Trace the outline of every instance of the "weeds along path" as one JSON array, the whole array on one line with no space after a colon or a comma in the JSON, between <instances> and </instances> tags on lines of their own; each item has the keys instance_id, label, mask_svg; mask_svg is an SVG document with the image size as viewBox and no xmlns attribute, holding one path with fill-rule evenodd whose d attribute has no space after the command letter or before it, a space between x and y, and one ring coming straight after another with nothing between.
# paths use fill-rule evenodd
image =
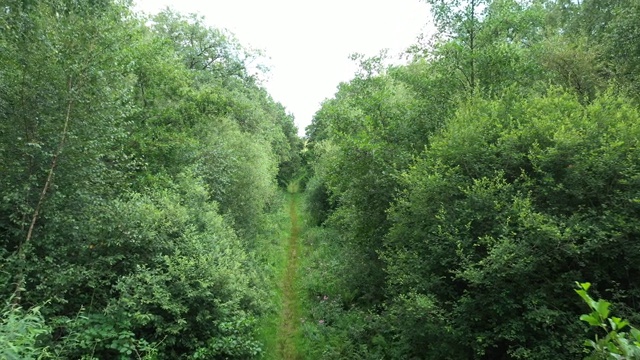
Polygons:
<instances>
[{"instance_id":1,"label":"weeds along path","mask_svg":"<svg viewBox=\"0 0 640 360\"><path fill-rule=\"evenodd\" d=\"M299 262L299 241L300 227L298 221L298 184L291 184L288 188L290 194L289 207L289 213L291 221L291 227L290 236L287 243L287 263L283 278L282 286L283 292L282 316L279 330L277 347L280 359L289 360L296 360L301 359L296 346L299 322L298 309L298 303L296 287L296 281Z\"/></svg>"}]
</instances>

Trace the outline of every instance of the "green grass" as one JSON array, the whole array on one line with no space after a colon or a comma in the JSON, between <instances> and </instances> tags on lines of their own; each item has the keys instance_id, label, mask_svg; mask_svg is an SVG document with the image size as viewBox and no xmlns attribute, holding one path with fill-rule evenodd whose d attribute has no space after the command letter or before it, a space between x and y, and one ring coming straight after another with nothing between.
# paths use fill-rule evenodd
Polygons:
<instances>
[{"instance_id":1,"label":"green grass","mask_svg":"<svg viewBox=\"0 0 640 360\"><path fill-rule=\"evenodd\" d=\"M277 341L278 331L280 324L280 315L282 311L282 290L279 285L286 268L286 256L287 256L285 244L289 236L290 228L290 220L288 212L289 200L290 194L282 194L283 199L281 209L273 214L269 220L272 225L272 229L269 233L264 235L263 239L258 246L260 256L267 274L269 287L269 303L273 305L270 313L262 318L259 325L259 330L258 337L264 348L263 358L269 360L277 360Z\"/></svg>"},{"instance_id":2,"label":"green grass","mask_svg":"<svg viewBox=\"0 0 640 360\"><path fill-rule=\"evenodd\" d=\"M259 328L259 337L264 347L263 359L270 360L286 360L301 359L301 347L303 343L299 326L299 322L301 311L300 299L302 295L299 283L299 258L302 253L300 237L303 230L303 219L299 218L300 210L300 199L298 182L294 182L288 185L288 193L284 195L286 200L274 220L277 225L278 230L269 235L270 239L265 239L260 246L260 251L270 274L270 301L273 305L273 311L262 319ZM292 227L294 220L297 224L297 230Z\"/></svg>"}]
</instances>

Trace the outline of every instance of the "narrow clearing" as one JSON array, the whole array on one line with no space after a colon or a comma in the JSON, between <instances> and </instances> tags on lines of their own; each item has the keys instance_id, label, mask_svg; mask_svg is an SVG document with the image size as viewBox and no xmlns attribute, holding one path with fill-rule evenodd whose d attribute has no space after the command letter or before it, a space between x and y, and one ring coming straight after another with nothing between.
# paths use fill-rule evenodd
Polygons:
<instances>
[{"instance_id":1,"label":"narrow clearing","mask_svg":"<svg viewBox=\"0 0 640 360\"><path fill-rule=\"evenodd\" d=\"M295 285L298 265L298 239L300 231L298 223L297 205L298 199L297 186L291 186L289 190L291 194L290 198L289 211L291 222L291 228L290 237L287 246L287 265L282 284L283 288L283 299L282 316L278 339L278 346L279 358L286 360L295 360L300 359L296 346L296 335L298 331L298 325L297 306L298 302Z\"/></svg>"}]
</instances>

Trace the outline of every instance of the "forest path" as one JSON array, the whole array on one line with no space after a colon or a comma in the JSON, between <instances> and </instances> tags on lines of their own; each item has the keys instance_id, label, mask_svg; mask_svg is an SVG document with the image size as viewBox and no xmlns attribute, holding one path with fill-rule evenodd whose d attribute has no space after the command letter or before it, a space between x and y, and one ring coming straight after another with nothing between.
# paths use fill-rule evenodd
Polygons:
<instances>
[{"instance_id":1,"label":"forest path","mask_svg":"<svg viewBox=\"0 0 640 360\"><path fill-rule=\"evenodd\" d=\"M301 358L296 345L296 340L299 328L298 301L296 287L296 281L299 264L299 253L300 255L299 241L300 227L298 221L298 215L299 187L297 183L293 183L288 186L288 190L290 194L289 207L289 214L291 221L291 225L290 236L287 243L287 263L282 282L283 300L280 326L277 347L280 359L287 360L297 360Z\"/></svg>"}]
</instances>

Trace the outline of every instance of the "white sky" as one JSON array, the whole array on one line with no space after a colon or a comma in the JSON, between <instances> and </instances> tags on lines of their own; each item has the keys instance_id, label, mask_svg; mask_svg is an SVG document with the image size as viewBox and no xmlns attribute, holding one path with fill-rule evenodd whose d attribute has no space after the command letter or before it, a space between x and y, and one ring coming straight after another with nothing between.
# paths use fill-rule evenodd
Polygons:
<instances>
[{"instance_id":1,"label":"white sky","mask_svg":"<svg viewBox=\"0 0 640 360\"><path fill-rule=\"evenodd\" d=\"M367 55L377 55L381 49L388 48L391 56L395 57L409 46L416 42L417 36L426 29L426 25L430 18L427 5L418 0L184 0L135 0L137 10L153 14L169 6L182 13L196 13L204 16L207 24L214 27L225 28L234 33L243 45L264 50L270 59L267 63L271 69L268 80L264 85L275 100L283 104L294 116L301 135L323 100L334 95L339 82L351 79L357 67L348 57L352 53L363 53Z\"/></svg>"}]
</instances>

